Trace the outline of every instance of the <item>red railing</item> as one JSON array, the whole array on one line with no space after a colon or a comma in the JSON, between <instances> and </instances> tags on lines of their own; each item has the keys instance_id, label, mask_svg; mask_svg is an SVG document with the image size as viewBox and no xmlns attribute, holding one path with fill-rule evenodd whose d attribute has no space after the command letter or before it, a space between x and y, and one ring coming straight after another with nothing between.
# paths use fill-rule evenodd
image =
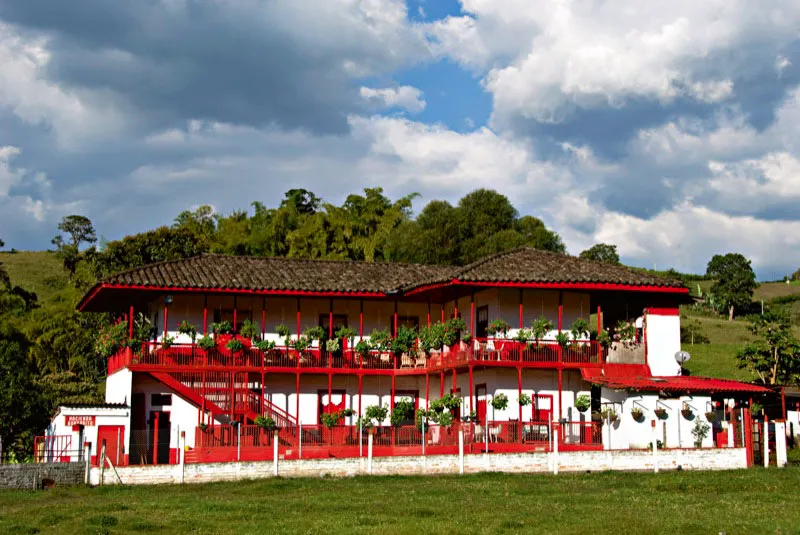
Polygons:
<instances>
[{"instance_id":1,"label":"red railing","mask_svg":"<svg viewBox=\"0 0 800 535\"><path fill-rule=\"evenodd\" d=\"M236 426L219 425L196 431L195 452L187 456L187 462L204 462L240 460L272 460L272 442L274 434L279 433L279 456L286 459L305 458L366 456L370 434L372 438L374 456L458 454L459 430L463 430L465 453L542 452L552 451L554 437L559 438L559 447L562 451L603 449L601 425L591 422L569 422L562 424L555 422L537 421L523 422L513 421L490 421L482 424L455 422L451 426L427 425L424 430L416 426L379 426L359 431L357 426L336 426L331 428L321 425L302 425L300 429L301 440L297 441L297 427L267 431L255 425L242 426L237 430Z\"/></svg>"},{"instance_id":2,"label":"red railing","mask_svg":"<svg viewBox=\"0 0 800 535\"><path fill-rule=\"evenodd\" d=\"M511 340L489 339L475 339L469 344L465 344L426 355L421 353L397 356L387 352L370 351L366 354L360 354L351 349L334 354L317 349L298 351L292 348L280 347L264 352L252 347L233 353L223 347L219 347L206 350L191 344L173 344L167 348L156 342L145 343L140 350L135 351L125 348L109 359L109 373L130 365L207 369L221 368L350 369L359 370L438 370L473 364L512 363L556 365L563 364L599 364L603 362L603 349L596 341L581 341L562 347L553 342L523 343Z\"/></svg>"}]
</instances>

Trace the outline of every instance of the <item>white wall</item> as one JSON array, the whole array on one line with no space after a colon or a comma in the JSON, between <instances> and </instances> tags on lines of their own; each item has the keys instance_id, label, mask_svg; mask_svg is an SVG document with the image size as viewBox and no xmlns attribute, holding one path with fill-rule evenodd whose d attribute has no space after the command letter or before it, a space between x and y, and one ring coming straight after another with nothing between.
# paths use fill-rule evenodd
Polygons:
<instances>
[{"instance_id":1,"label":"white wall","mask_svg":"<svg viewBox=\"0 0 800 535\"><path fill-rule=\"evenodd\" d=\"M705 412L709 410L710 396L685 396L675 399L660 399L656 393L631 393L603 388L601 394L603 403L614 403L614 408L618 415L618 421L609 426L604 424L603 436L605 449L648 448L654 439L661 440L665 448L693 448L695 439L691 432L697 420L707 424L711 427L702 447L712 447L714 443L714 423L706 421ZM636 406L644 411L644 418L640 423L633 419L631 411ZM688 420L680 414L685 403L693 410L694 415L692 420ZM658 419L653 411L657 408L666 408L668 416L665 421ZM656 421L656 428L652 427L652 421Z\"/></svg>"},{"instance_id":2,"label":"white wall","mask_svg":"<svg viewBox=\"0 0 800 535\"><path fill-rule=\"evenodd\" d=\"M653 376L675 376L680 375L680 366L674 358L675 353L681 350L680 341L680 317L676 315L667 315L647 314L647 360Z\"/></svg>"},{"instance_id":3,"label":"white wall","mask_svg":"<svg viewBox=\"0 0 800 535\"><path fill-rule=\"evenodd\" d=\"M131 394L132 390L132 381L133 373L127 368L123 368L108 376L106 380L105 399L106 403L117 403L130 405L132 398Z\"/></svg>"}]
</instances>

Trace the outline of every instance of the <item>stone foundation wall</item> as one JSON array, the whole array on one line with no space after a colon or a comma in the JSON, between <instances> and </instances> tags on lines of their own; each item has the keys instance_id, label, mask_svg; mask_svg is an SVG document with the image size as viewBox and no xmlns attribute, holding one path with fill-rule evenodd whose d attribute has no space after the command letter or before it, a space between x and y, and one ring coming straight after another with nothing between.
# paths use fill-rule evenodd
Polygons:
<instances>
[{"instance_id":1,"label":"stone foundation wall","mask_svg":"<svg viewBox=\"0 0 800 535\"><path fill-rule=\"evenodd\" d=\"M85 470L85 463L81 462L73 463L46 463L24 464L6 464L0 465L0 489L41 489L44 483L46 487L52 481L56 487L67 486L76 486L84 484Z\"/></svg>"},{"instance_id":2,"label":"stone foundation wall","mask_svg":"<svg viewBox=\"0 0 800 535\"><path fill-rule=\"evenodd\" d=\"M243 462L117 467L118 476L124 484L149 484L198 483L274 477L273 461L263 462ZM618 450L614 451L568 452L557 454L558 471L601 471L606 470L653 471L657 460L650 451ZM688 470L718 470L747 468L746 450L741 448L703 449L663 450L658 453L657 462L660 470L673 470L679 467ZM517 454L473 454L464 456L464 473L486 472L534 473L554 471L555 455L550 453L521 453ZM437 455L424 457L381 457L372 459L372 475L429 475L459 473L459 455ZM311 477L332 476L345 477L369 474L369 464L367 458L327 458L325 459L289 460L279 461L278 472L281 477ZM113 472L106 470L104 474L104 484L114 484L118 482ZM91 475L92 484L100 484L100 471L93 467Z\"/></svg>"}]
</instances>

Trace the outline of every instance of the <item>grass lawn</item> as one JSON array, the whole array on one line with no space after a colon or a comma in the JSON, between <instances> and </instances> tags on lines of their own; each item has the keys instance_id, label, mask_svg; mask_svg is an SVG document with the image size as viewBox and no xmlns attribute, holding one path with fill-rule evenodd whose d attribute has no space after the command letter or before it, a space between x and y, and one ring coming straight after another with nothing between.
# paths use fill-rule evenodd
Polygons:
<instances>
[{"instance_id":1,"label":"grass lawn","mask_svg":"<svg viewBox=\"0 0 800 535\"><path fill-rule=\"evenodd\" d=\"M53 253L45 251L20 251L15 253L0 252L0 261L6 269L14 285L18 285L26 290L36 292L40 302L47 301L52 294L66 285L67 281L67 276L60 262Z\"/></svg>"},{"instance_id":2,"label":"grass lawn","mask_svg":"<svg viewBox=\"0 0 800 535\"><path fill-rule=\"evenodd\" d=\"M0 492L0 533L311 533L327 534L361 533L507 533L618 534L679 533L683 534L798 533L800 529L800 495L797 491L800 469L790 468L782 470L755 469L725 472L615 473L544 475L517 475L489 474L436 477L361 477L350 479L285 479L161 487L149 487L56 489L44 492Z\"/></svg>"},{"instance_id":3,"label":"grass lawn","mask_svg":"<svg viewBox=\"0 0 800 535\"><path fill-rule=\"evenodd\" d=\"M752 381L753 377L749 371L744 369L739 369L736 354L743 344L682 344L682 349L691 353L691 358L684 366L693 375L714 377L747 381Z\"/></svg>"},{"instance_id":4,"label":"grass lawn","mask_svg":"<svg viewBox=\"0 0 800 535\"><path fill-rule=\"evenodd\" d=\"M758 301L762 300L767 301L776 297L780 297L800 293L800 281L790 281L790 285L782 282L761 283L754 293L753 300Z\"/></svg>"}]
</instances>

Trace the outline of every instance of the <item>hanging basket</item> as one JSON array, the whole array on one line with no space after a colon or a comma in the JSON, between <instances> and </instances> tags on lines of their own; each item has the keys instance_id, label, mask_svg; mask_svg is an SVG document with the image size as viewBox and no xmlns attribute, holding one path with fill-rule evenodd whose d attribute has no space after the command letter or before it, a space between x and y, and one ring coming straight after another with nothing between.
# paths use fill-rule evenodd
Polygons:
<instances>
[{"instance_id":1,"label":"hanging basket","mask_svg":"<svg viewBox=\"0 0 800 535\"><path fill-rule=\"evenodd\" d=\"M662 420L666 420L668 417L668 413L666 409L662 408L658 408L654 410L654 413L658 419Z\"/></svg>"},{"instance_id":2,"label":"hanging basket","mask_svg":"<svg viewBox=\"0 0 800 535\"><path fill-rule=\"evenodd\" d=\"M642 421L644 417L644 413L642 409L638 408L635 408L631 409L631 415L634 420L638 422Z\"/></svg>"},{"instance_id":3,"label":"hanging basket","mask_svg":"<svg viewBox=\"0 0 800 535\"><path fill-rule=\"evenodd\" d=\"M684 418L688 420L692 419L693 415L693 413L692 409L681 409L681 414Z\"/></svg>"},{"instance_id":4,"label":"hanging basket","mask_svg":"<svg viewBox=\"0 0 800 535\"><path fill-rule=\"evenodd\" d=\"M717 420L717 413L714 411L709 411L705 413L706 420L710 422L713 422Z\"/></svg>"}]
</instances>

